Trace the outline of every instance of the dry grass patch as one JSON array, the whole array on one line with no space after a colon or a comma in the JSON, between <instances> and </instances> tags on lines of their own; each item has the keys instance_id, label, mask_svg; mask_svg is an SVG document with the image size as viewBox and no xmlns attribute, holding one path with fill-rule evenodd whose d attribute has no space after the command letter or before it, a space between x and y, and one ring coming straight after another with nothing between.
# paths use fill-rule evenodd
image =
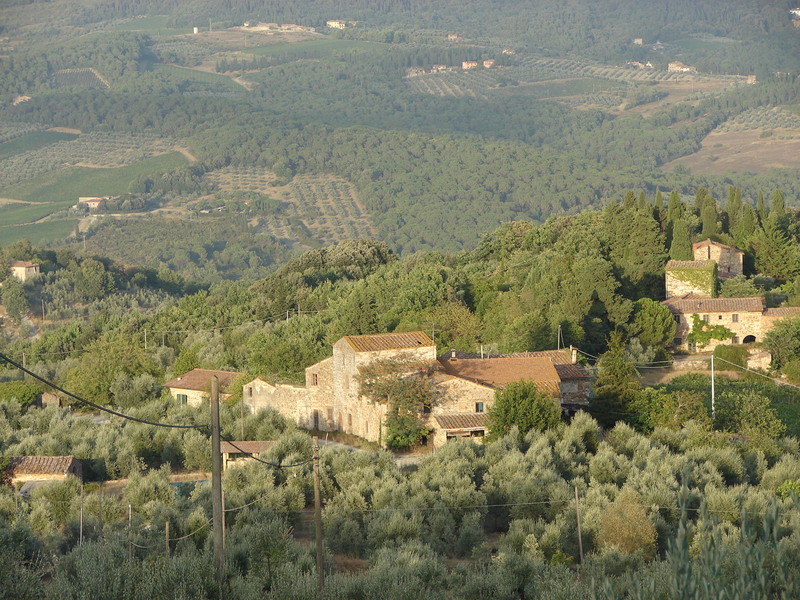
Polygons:
<instances>
[{"instance_id":1,"label":"dry grass patch","mask_svg":"<svg viewBox=\"0 0 800 600\"><path fill-rule=\"evenodd\" d=\"M772 168L800 168L800 131L775 129L770 137L762 137L763 130L751 130L731 132L713 132L705 138L699 151L667 163L662 167L664 171L672 171L678 165L685 165L694 173L723 174L730 171L761 174Z\"/></svg>"}]
</instances>

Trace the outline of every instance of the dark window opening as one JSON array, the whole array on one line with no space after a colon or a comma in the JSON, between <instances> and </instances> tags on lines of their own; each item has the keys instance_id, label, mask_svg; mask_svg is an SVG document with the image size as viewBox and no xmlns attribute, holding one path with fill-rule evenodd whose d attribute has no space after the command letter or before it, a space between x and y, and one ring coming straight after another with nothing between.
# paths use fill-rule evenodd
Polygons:
<instances>
[{"instance_id":1,"label":"dark window opening","mask_svg":"<svg viewBox=\"0 0 800 600\"><path fill-rule=\"evenodd\" d=\"M476 413L480 413L484 412L484 403L482 402L476 402L475 405L475 411Z\"/></svg>"}]
</instances>

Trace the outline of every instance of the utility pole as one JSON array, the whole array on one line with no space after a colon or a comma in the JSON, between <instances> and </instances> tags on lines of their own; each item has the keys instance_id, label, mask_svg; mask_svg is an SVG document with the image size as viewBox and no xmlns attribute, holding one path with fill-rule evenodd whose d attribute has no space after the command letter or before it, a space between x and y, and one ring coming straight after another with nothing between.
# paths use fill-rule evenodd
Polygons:
<instances>
[{"instance_id":1,"label":"utility pole","mask_svg":"<svg viewBox=\"0 0 800 600\"><path fill-rule=\"evenodd\" d=\"M313 436L313 472L314 488L315 510L314 514L315 526L316 548L316 565L318 582L317 583L318 591L322 590L324 586L323 547L322 530L321 509L319 451L318 437Z\"/></svg>"},{"instance_id":2,"label":"utility pole","mask_svg":"<svg viewBox=\"0 0 800 600\"><path fill-rule=\"evenodd\" d=\"M168 518L165 522L165 555L168 560L170 556L170 543L169 545L170 537L170 522Z\"/></svg>"},{"instance_id":3,"label":"utility pole","mask_svg":"<svg viewBox=\"0 0 800 600\"><path fill-rule=\"evenodd\" d=\"M219 403L219 381L217 376L211 376L211 427L212 459L212 508L213 530L213 548L214 564L220 600L223 599L224 555L222 496L222 459L220 451L220 426Z\"/></svg>"},{"instance_id":4,"label":"utility pole","mask_svg":"<svg viewBox=\"0 0 800 600\"><path fill-rule=\"evenodd\" d=\"M42 319L43 323L46 319L45 304L45 302L43 298L42 297L41 301L42 307Z\"/></svg>"},{"instance_id":5,"label":"utility pole","mask_svg":"<svg viewBox=\"0 0 800 600\"><path fill-rule=\"evenodd\" d=\"M712 418L712 422L715 422L715 370L714 355L712 351L711 360L711 402Z\"/></svg>"},{"instance_id":6,"label":"utility pole","mask_svg":"<svg viewBox=\"0 0 800 600\"><path fill-rule=\"evenodd\" d=\"M129 562L132 562L133 545L132 538L132 507L130 503L128 506L128 541L129 551L128 555L129 559Z\"/></svg>"},{"instance_id":7,"label":"utility pole","mask_svg":"<svg viewBox=\"0 0 800 600\"><path fill-rule=\"evenodd\" d=\"M581 526L579 504L578 490L577 486L574 487L575 493L575 504L577 525L577 529L579 550L580 563L583 564L584 562L584 557L582 539Z\"/></svg>"},{"instance_id":8,"label":"utility pole","mask_svg":"<svg viewBox=\"0 0 800 600\"><path fill-rule=\"evenodd\" d=\"M240 417L241 427L241 440L244 441L245 439L245 427L244 404L244 394L243 392L240 405L241 413Z\"/></svg>"},{"instance_id":9,"label":"utility pole","mask_svg":"<svg viewBox=\"0 0 800 600\"><path fill-rule=\"evenodd\" d=\"M144 332L144 347L146 351L148 347L147 334L147 329L145 329Z\"/></svg>"},{"instance_id":10,"label":"utility pole","mask_svg":"<svg viewBox=\"0 0 800 600\"><path fill-rule=\"evenodd\" d=\"M83 490L81 485L80 502L80 515L79 538L79 545L82 545L83 539L83 517L84 513L83 508Z\"/></svg>"}]
</instances>

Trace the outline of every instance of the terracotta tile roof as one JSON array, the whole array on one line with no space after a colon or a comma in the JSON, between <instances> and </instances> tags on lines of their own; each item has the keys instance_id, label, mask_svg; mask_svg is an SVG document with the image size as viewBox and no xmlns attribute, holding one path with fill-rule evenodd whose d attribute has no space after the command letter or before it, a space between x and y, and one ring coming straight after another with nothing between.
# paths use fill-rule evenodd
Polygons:
<instances>
[{"instance_id":1,"label":"terracotta tile roof","mask_svg":"<svg viewBox=\"0 0 800 600\"><path fill-rule=\"evenodd\" d=\"M24 475L66 475L71 472L72 467L78 462L76 458L71 456L33 456L11 457L9 461L9 469L15 476Z\"/></svg>"},{"instance_id":2,"label":"terracotta tile roof","mask_svg":"<svg viewBox=\"0 0 800 600\"><path fill-rule=\"evenodd\" d=\"M461 414L435 415L434 418L441 429L449 430L460 429L477 429L486 427L486 413L463 413Z\"/></svg>"},{"instance_id":3,"label":"terracotta tile roof","mask_svg":"<svg viewBox=\"0 0 800 600\"><path fill-rule=\"evenodd\" d=\"M738 298L688 298L681 296L666 299L663 303L674 313L684 314L701 313L751 312L758 312L760 313L764 311L764 299L760 297Z\"/></svg>"},{"instance_id":4,"label":"terracotta tile roof","mask_svg":"<svg viewBox=\"0 0 800 600\"><path fill-rule=\"evenodd\" d=\"M669 260L666 265L666 270L674 269L697 268L703 268L715 262L710 260Z\"/></svg>"},{"instance_id":5,"label":"terracotta tile roof","mask_svg":"<svg viewBox=\"0 0 800 600\"><path fill-rule=\"evenodd\" d=\"M229 391L228 388L234 379L244 374L240 372L225 371L202 369L196 368L163 384L164 387L199 391L210 391L211 381L211 377L215 375L219 378L220 391Z\"/></svg>"},{"instance_id":6,"label":"terracotta tile roof","mask_svg":"<svg viewBox=\"0 0 800 600\"><path fill-rule=\"evenodd\" d=\"M795 316L800 315L800 307L779 307L777 308L769 308L764 311L764 316L769 317L782 317Z\"/></svg>"},{"instance_id":7,"label":"terracotta tile roof","mask_svg":"<svg viewBox=\"0 0 800 600\"><path fill-rule=\"evenodd\" d=\"M534 381L539 389L558 396L559 390L560 378L551 360L546 357L503 357L505 358L464 359L466 360L452 359L440 360L445 372L450 375L495 387L502 387L507 383L523 380Z\"/></svg>"},{"instance_id":8,"label":"terracotta tile roof","mask_svg":"<svg viewBox=\"0 0 800 600\"><path fill-rule=\"evenodd\" d=\"M565 364L555 364L555 369L562 381L581 379L589 380L592 378L582 365L578 364L567 363Z\"/></svg>"},{"instance_id":9,"label":"terracotta tile roof","mask_svg":"<svg viewBox=\"0 0 800 600\"><path fill-rule=\"evenodd\" d=\"M11 267L23 267L27 268L40 266L38 264L28 261L12 261L10 264Z\"/></svg>"},{"instance_id":10,"label":"terracotta tile roof","mask_svg":"<svg viewBox=\"0 0 800 600\"><path fill-rule=\"evenodd\" d=\"M738 253L744 254L745 252L733 246L724 244L714 241L709 238L703 241L698 242L693 244L693 249L696 249L704 247L713 246L720 248L725 248L734 251Z\"/></svg>"},{"instance_id":11,"label":"terracotta tile roof","mask_svg":"<svg viewBox=\"0 0 800 600\"><path fill-rule=\"evenodd\" d=\"M591 379L591 377L582 365L571 363L571 351L567 348L559 350L555 350L524 352L492 355L484 355L484 358L518 358L545 357L551 360L561 381L579 379ZM452 350L441 356L441 360L453 358L469 360L482 358L479 353L470 353Z\"/></svg>"},{"instance_id":12,"label":"terracotta tile roof","mask_svg":"<svg viewBox=\"0 0 800 600\"><path fill-rule=\"evenodd\" d=\"M277 442L273 441L235 441L232 443L224 441L220 441L220 449L221 453L232 453L234 454L244 452L251 454L257 455L268 450L268 449Z\"/></svg>"},{"instance_id":13,"label":"terracotta tile roof","mask_svg":"<svg viewBox=\"0 0 800 600\"><path fill-rule=\"evenodd\" d=\"M386 350L419 348L420 347L430 347L434 346L433 341L422 331L414 332L377 334L346 336L342 339L346 340L351 347L357 352L368 352Z\"/></svg>"}]
</instances>

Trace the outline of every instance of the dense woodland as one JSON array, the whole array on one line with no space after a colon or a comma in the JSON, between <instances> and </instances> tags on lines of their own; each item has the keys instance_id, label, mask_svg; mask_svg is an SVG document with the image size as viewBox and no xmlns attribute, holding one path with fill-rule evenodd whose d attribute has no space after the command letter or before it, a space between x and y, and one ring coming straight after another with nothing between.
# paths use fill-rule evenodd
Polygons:
<instances>
[{"instance_id":1,"label":"dense woodland","mask_svg":"<svg viewBox=\"0 0 800 600\"><path fill-rule=\"evenodd\" d=\"M774 358L769 372L744 373L746 349L722 345L714 354L741 377L717 376L713 416L707 374L686 375L650 388L638 374L671 361L675 322L662 300L667 259L692 259L691 242L710 238L745 250L745 273L713 291L723 297L765 296L768 306L800 306L800 179L797 168L711 175L665 164L696 152L710 133L759 113L762 137L781 136L800 106L800 37L789 16L790 2L683 0L632 2L338 1L54 1L6 2L0 9L0 170L36 162L36 150L70 140L152 139L193 156L183 167L155 167L132 176L126 190L77 228L82 209L58 208L73 232L69 240L0 242L0 353L88 401L150 421L191 426L175 430L98 415L76 400L64 408L31 406L45 384L5 364L0 375L0 598L218 598L211 562L209 485L172 486L171 473L209 470L208 410L175 406L160 383L196 367L242 371L237 393L221 409L225 437L278 441L263 458L283 469L253 462L225 475L228 573L223 590L228 598L587 598L794 598L799 596L800 320L784 320L761 342ZM413 330L430 331L439 349L508 353L576 345L596 382L590 408L566 423L522 385L498 394L486 444L452 443L403 470L387 450L322 448L326 587L318 592L307 507L313 502L309 436L272 411L240 417L241 383L257 376L271 382L302 383L304 368L324 358L342 335ZM323 245L277 192L310 175L352 184L377 237ZM722 81L670 104L656 81L588 75L534 65L542 58L571 59L579 72L604 65L681 60ZM25 498L6 484L7 456L72 454L83 461L86 485L73 480L38 488ZM461 95L422 94L408 82L408 68L488 59L499 66L474 77ZM265 44L212 34L247 21L312 25L321 32L296 43ZM254 169L270 180L261 191L223 189L212 177L223 169ZM548 86L578 78L573 91L603 91L620 107L563 103ZM43 274L21 284L5 268L14 260L35 261ZM56 153L31 181L74 164ZM340 31L324 27L331 17L359 22ZM413 436L398 436L393 450L414 451ZM377 385L372 400L398 408ZM22 199L27 181L0 194ZM744 74L758 75L758 85L734 84ZM54 125L83 133L45 131ZM208 36L185 35L199 25Z\"/></svg>"}]
</instances>

